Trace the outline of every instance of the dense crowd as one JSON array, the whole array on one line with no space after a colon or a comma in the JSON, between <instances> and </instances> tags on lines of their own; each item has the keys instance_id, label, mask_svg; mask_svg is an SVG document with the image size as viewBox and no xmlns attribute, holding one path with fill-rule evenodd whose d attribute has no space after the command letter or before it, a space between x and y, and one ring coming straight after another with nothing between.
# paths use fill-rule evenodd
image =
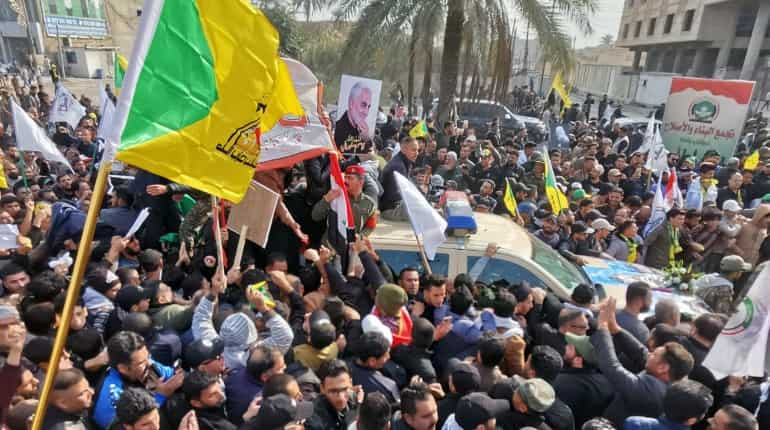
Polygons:
<instances>
[{"instance_id":1,"label":"dense crowd","mask_svg":"<svg viewBox=\"0 0 770 430\"><path fill-rule=\"evenodd\" d=\"M395 106L374 134L372 153L346 156L341 165L355 220L356 235L348 256L336 254L327 231L331 203L341 192L330 188L330 156L321 156L291 168L256 173L255 179L282 195L266 249L248 243L240 265L233 265L239 235L224 228L225 261L219 261L210 199L204 194L128 165L115 174L100 216L81 294L72 316L65 352L59 363L48 363L91 194L99 153L97 106L82 98L88 113L74 129L65 124L50 124L50 136L70 162L74 173L16 146L9 100L13 98L42 126L52 103L41 79L28 72L0 80L3 166L7 185L0 199L0 221L19 230L0 252L0 354L0 423L12 430L27 429L47 370L57 368L43 429L258 429L359 430L670 429L756 430L770 427L770 402L762 379L734 376L718 379L702 363L730 314L770 254L767 232L770 209L770 150L762 146L770 130L750 121L753 132L728 161L711 152L696 160L671 154L660 179L644 167L643 130L602 124L589 108L569 107L564 111L522 89L514 95L520 105L544 104L550 128L560 127L566 146L530 141L525 128L514 133L457 128L457 122L428 123L428 136L409 137L417 119L399 117ZM394 272L368 238L380 219L408 219L395 178L396 171L411 179L439 211L450 193L466 196L473 210L509 217L577 265L587 257L601 257L663 269L681 265L701 274L694 290L712 312L694 316L682 314L674 301L661 300L651 309L653 286L640 281L628 285L622 306L613 299L598 301L594 285L578 284L568 301L514 278L482 284L473 271L449 277L409 267ZM700 181L702 208L673 207L664 221L645 232L652 216L655 186L667 187L674 173L682 196L696 177ZM554 212L546 194L545 167L552 169L570 207ZM149 218L135 235L125 236L143 208L151 208ZM744 168L743 160L757 149L761 161L755 171ZM514 212L503 201L508 186L517 204ZM484 258L493 258L497 248L491 243Z\"/></svg>"}]
</instances>

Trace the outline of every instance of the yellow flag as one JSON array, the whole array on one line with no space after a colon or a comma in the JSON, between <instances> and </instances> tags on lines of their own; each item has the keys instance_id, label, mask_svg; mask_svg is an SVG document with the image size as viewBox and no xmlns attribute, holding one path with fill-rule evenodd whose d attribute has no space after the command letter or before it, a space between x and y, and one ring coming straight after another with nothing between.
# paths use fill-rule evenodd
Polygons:
<instances>
[{"instance_id":1,"label":"yellow flag","mask_svg":"<svg viewBox=\"0 0 770 430\"><path fill-rule=\"evenodd\" d=\"M506 186L504 196L504 203L507 210L508 210L512 217L517 218L518 216L517 202L513 193L511 185L510 180L506 178Z\"/></svg>"},{"instance_id":2,"label":"yellow flag","mask_svg":"<svg viewBox=\"0 0 770 430\"><path fill-rule=\"evenodd\" d=\"M4 169L4 157L0 155L0 189L6 189L8 188L7 181Z\"/></svg>"},{"instance_id":3,"label":"yellow flag","mask_svg":"<svg viewBox=\"0 0 770 430\"><path fill-rule=\"evenodd\" d=\"M424 120L420 120L409 132L410 137L415 138L423 137L428 135L429 133L427 126Z\"/></svg>"},{"instance_id":4,"label":"yellow flag","mask_svg":"<svg viewBox=\"0 0 770 430\"><path fill-rule=\"evenodd\" d=\"M759 154L759 150L755 150L750 156L745 159L744 164L744 169L753 171L757 168L760 160Z\"/></svg>"},{"instance_id":5,"label":"yellow flag","mask_svg":"<svg viewBox=\"0 0 770 430\"><path fill-rule=\"evenodd\" d=\"M573 104L569 96L569 90L563 81L561 72L558 72L554 78L552 82L552 88L559 96L563 100L565 109Z\"/></svg>"},{"instance_id":6,"label":"yellow flag","mask_svg":"<svg viewBox=\"0 0 770 430\"><path fill-rule=\"evenodd\" d=\"M114 124L116 136L108 138L108 152L111 144L119 143L117 159L174 181L234 202L240 201L249 186L260 157L261 135L280 122L300 123L305 117L285 63L278 56L279 35L264 14L245 0L167 0L148 3L124 81Z\"/></svg>"}]
</instances>

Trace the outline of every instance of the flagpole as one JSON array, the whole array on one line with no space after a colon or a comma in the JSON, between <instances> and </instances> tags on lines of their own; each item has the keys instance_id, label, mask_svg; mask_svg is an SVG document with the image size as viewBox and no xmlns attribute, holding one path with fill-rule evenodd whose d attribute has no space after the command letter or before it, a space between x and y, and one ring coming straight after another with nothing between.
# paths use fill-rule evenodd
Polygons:
<instances>
[{"instance_id":1,"label":"flagpole","mask_svg":"<svg viewBox=\"0 0 770 430\"><path fill-rule=\"evenodd\" d=\"M424 248L420 239L419 235L415 231L415 236L423 264L425 270L425 274L430 275L432 274L432 270Z\"/></svg>"},{"instance_id":2,"label":"flagpole","mask_svg":"<svg viewBox=\"0 0 770 430\"><path fill-rule=\"evenodd\" d=\"M111 169L111 162L101 162L96 180L83 231L80 241L71 279L68 288L65 302L56 335L43 387L40 393L40 398L35 412L32 430L40 430L48 407L49 397L58 369L58 365L68 336L73 310L80 296L81 285L91 252L93 238L99 213L102 205L106 187L108 175Z\"/></svg>"}]
</instances>

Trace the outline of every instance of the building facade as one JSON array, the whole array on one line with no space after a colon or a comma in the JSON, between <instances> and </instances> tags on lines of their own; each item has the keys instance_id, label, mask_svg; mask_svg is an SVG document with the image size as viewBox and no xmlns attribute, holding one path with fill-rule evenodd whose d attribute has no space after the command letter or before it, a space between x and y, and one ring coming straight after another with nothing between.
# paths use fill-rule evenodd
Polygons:
<instances>
[{"instance_id":1,"label":"building facade","mask_svg":"<svg viewBox=\"0 0 770 430\"><path fill-rule=\"evenodd\" d=\"M687 76L758 80L767 72L770 49L768 26L770 19L770 1L764 0L626 0L617 39L616 46L628 48L634 52L633 70L639 71L673 73Z\"/></svg>"}]
</instances>

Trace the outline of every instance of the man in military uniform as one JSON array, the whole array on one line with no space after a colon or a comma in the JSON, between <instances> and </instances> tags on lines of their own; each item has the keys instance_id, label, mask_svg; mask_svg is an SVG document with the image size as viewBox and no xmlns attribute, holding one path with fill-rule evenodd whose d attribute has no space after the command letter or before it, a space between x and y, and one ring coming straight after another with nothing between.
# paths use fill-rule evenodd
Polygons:
<instances>
[{"instance_id":1,"label":"man in military uniform","mask_svg":"<svg viewBox=\"0 0 770 430\"><path fill-rule=\"evenodd\" d=\"M525 175L522 182L528 186L537 190L539 196L545 195L545 162L542 155L536 152L532 156L532 170Z\"/></svg>"},{"instance_id":2,"label":"man in military uniform","mask_svg":"<svg viewBox=\"0 0 770 430\"><path fill-rule=\"evenodd\" d=\"M366 172L362 166L356 165L351 165L346 168L345 173L345 182L350 202L355 224L355 233L358 235L367 236L373 231L376 226L376 215L377 203L370 197L363 192L365 180ZM314 205L311 216L314 221L319 222L326 220L328 216L331 202L337 198L341 192L339 189L331 189L325 196ZM325 245L329 247L328 233L327 229L327 236L324 240Z\"/></svg>"},{"instance_id":3,"label":"man in military uniform","mask_svg":"<svg viewBox=\"0 0 770 430\"><path fill-rule=\"evenodd\" d=\"M752 264L744 262L743 258L737 255L730 255L722 258L719 273L707 274L697 280L695 287L695 295L702 300L710 307L713 312L725 314L730 314L734 295L734 282L740 279L743 274L752 270Z\"/></svg>"}]
</instances>

